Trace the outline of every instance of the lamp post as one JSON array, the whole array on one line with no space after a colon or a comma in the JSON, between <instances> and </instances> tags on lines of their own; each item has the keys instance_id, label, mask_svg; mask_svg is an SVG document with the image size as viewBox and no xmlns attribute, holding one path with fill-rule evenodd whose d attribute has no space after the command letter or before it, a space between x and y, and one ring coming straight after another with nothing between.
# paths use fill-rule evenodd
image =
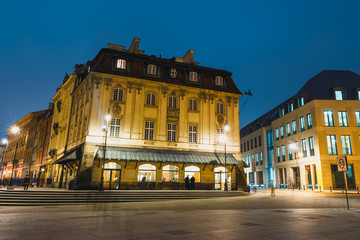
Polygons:
<instances>
[{"instance_id":1,"label":"lamp post","mask_svg":"<svg viewBox=\"0 0 360 240\"><path fill-rule=\"evenodd\" d=\"M103 161L101 173L101 179L100 184L99 191L104 191L104 169L106 153L107 142L108 128L108 124L112 117L110 114L107 114L106 116L105 114L106 126L103 126L103 130L105 130L105 141L104 150Z\"/></svg>"},{"instance_id":2,"label":"lamp post","mask_svg":"<svg viewBox=\"0 0 360 240\"><path fill-rule=\"evenodd\" d=\"M12 164L13 164L12 168L11 179L10 177L9 187L8 185L7 189L14 189L13 184L14 167L16 162L16 154L18 146L18 142L19 138L20 128L18 126L14 126L11 130L11 131L13 134L17 134L17 138L16 145L15 149L14 156Z\"/></svg>"},{"instance_id":3,"label":"lamp post","mask_svg":"<svg viewBox=\"0 0 360 240\"><path fill-rule=\"evenodd\" d=\"M5 151L2 157L1 166L1 174L0 185L4 184L3 183L3 174L4 164L4 160L6 156L7 151L8 141L7 139L3 139L2 142L2 144L6 146L5 149Z\"/></svg>"},{"instance_id":4,"label":"lamp post","mask_svg":"<svg viewBox=\"0 0 360 240\"><path fill-rule=\"evenodd\" d=\"M228 184L227 167L226 169L227 162L227 158L226 149L227 151L226 144L226 134L230 129L230 128L226 122L224 128L224 133L219 136L219 141L222 143L224 143L225 155L224 163L225 169L225 182L224 191L228 191Z\"/></svg>"}]
</instances>

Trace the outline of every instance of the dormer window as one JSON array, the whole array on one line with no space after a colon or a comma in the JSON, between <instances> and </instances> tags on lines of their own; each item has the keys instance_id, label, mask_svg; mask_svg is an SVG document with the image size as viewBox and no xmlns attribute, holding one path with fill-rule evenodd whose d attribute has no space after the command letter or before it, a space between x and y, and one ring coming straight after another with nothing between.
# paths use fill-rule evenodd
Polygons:
<instances>
[{"instance_id":1,"label":"dormer window","mask_svg":"<svg viewBox=\"0 0 360 240\"><path fill-rule=\"evenodd\" d=\"M170 72L170 76L173 78L176 78L177 74L177 70L175 68L171 68Z\"/></svg>"},{"instance_id":2,"label":"dormer window","mask_svg":"<svg viewBox=\"0 0 360 240\"><path fill-rule=\"evenodd\" d=\"M302 96L301 95L298 99L298 107L300 107L304 105L304 97Z\"/></svg>"},{"instance_id":3,"label":"dormer window","mask_svg":"<svg viewBox=\"0 0 360 240\"><path fill-rule=\"evenodd\" d=\"M224 84L224 82L223 77L219 76L216 76L215 81L215 85L219 86L223 86Z\"/></svg>"},{"instance_id":4,"label":"dormer window","mask_svg":"<svg viewBox=\"0 0 360 240\"><path fill-rule=\"evenodd\" d=\"M147 68L147 73L151 75L156 75L157 69L157 67L155 65L151 64L149 64Z\"/></svg>"},{"instance_id":5,"label":"dormer window","mask_svg":"<svg viewBox=\"0 0 360 240\"><path fill-rule=\"evenodd\" d=\"M341 90L335 90L334 92L335 96L335 100L344 100L343 91Z\"/></svg>"},{"instance_id":6,"label":"dormer window","mask_svg":"<svg viewBox=\"0 0 360 240\"><path fill-rule=\"evenodd\" d=\"M190 72L189 76L189 80L195 82L199 81L198 80L198 74L195 72Z\"/></svg>"},{"instance_id":7,"label":"dormer window","mask_svg":"<svg viewBox=\"0 0 360 240\"><path fill-rule=\"evenodd\" d=\"M126 60L122 59L118 59L117 61L116 68L121 69L126 69Z\"/></svg>"}]
</instances>

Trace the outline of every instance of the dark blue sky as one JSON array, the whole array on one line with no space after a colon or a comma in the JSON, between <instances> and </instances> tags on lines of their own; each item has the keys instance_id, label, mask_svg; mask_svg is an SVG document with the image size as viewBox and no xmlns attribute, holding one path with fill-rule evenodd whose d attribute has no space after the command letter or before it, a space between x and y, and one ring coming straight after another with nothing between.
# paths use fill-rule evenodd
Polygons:
<instances>
[{"instance_id":1,"label":"dark blue sky","mask_svg":"<svg viewBox=\"0 0 360 240\"><path fill-rule=\"evenodd\" d=\"M65 73L72 73L74 64L83 63L94 58L98 51L110 42L128 47L134 37L141 37L140 46L148 55L153 54L168 58L175 56L181 57L190 49L195 49L195 60L203 66L224 69L233 72L233 78L241 91L251 89L254 95L248 101L240 116L241 127L245 125L294 94L310 78L325 69L348 70L360 73L360 28L359 11L360 3L355 1L182 1L56 1L3 1L0 10L0 103L0 136L5 135L8 126L30 112L45 109L61 83ZM246 98L239 101L241 106Z\"/></svg>"}]
</instances>

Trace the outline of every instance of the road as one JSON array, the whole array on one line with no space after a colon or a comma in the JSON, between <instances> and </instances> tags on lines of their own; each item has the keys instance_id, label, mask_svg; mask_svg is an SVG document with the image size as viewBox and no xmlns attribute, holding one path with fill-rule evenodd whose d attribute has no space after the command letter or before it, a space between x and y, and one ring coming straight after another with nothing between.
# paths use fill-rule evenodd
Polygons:
<instances>
[{"instance_id":1,"label":"road","mask_svg":"<svg viewBox=\"0 0 360 240\"><path fill-rule=\"evenodd\" d=\"M291 191L276 191L276 197L270 197L269 191L260 191L256 194L245 196L226 198L186 200L177 200L156 202L115 203L62 206L25 207L0 207L0 226L1 232L0 239L86 239L90 240L95 239L197 239L302 239L360 239L360 196L356 194L350 195L350 210L347 211L345 197L341 194L303 192Z\"/></svg>"}]
</instances>

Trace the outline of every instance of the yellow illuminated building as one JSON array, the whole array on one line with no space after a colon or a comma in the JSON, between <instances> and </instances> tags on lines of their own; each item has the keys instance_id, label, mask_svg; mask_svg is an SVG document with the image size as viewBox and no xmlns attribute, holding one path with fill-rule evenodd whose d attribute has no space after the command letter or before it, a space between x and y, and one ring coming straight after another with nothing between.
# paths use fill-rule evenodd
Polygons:
<instances>
[{"instance_id":1,"label":"yellow illuminated building","mask_svg":"<svg viewBox=\"0 0 360 240\"><path fill-rule=\"evenodd\" d=\"M189 50L183 58L166 59L159 57L145 55L143 51L138 49L139 39L135 38L128 50L119 45L109 44L109 48L102 49L93 60L83 65L76 65L73 74L65 77L63 83L53 98L55 105L50 143L50 154L53 160L52 174L55 187L64 187L82 189L98 189L101 185L101 177L103 173L103 185L105 189L183 189L187 188L185 178L194 176L196 189L223 189L225 185L225 156L229 190L243 187L243 170L240 155L239 118L238 101L242 94L233 82L230 72L200 66L193 59L194 50ZM226 134L226 157L224 143L219 143L219 137ZM223 131L226 124L231 128L228 132Z\"/></svg>"},{"instance_id":2,"label":"yellow illuminated building","mask_svg":"<svg viewBox=\"0 0 360 240\"><path fill-rule=\"evenodd\" d=\"M360 180L360 83L360 76L350 71L323 71L308 81L299 91L296 95L273 109L248 125L241 129L241 143L242 159L251 166L245 170L248 184L264 187L268 187L272 183L279 188L320 189L344 189L344 173L337 170L337 157L346 156L348 165L347 178L349 189L355 189L359 186ZM264 163L260 164L259 155L262 151ZM265 142L259 147L259 135Z\"/></svg>"}]
</instances>

